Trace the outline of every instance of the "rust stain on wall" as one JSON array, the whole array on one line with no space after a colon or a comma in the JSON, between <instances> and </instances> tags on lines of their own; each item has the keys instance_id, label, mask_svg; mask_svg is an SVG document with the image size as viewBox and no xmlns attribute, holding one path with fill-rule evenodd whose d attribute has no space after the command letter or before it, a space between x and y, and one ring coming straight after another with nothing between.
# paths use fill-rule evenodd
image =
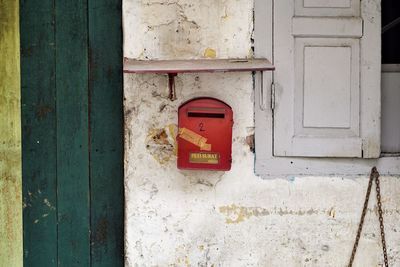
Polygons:
<instances>
[{"instance_id":1,"label":"rust stain on wall","mask_svg":"<svg viewBox=\"0 0 400 267\"><path fill-rule=\"evenodd\" d=\"M246 144L247 144L249 148L252 153L255 153L255 135L253 134L246 137Z\"/></svg>"}]
</instances>

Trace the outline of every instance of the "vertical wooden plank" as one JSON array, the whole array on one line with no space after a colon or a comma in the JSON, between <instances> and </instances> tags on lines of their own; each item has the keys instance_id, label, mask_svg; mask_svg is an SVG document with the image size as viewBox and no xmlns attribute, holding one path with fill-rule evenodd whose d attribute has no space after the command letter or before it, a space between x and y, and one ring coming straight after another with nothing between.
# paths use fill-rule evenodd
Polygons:
<instances>
[{"instance_id":1,"label":"vertical wooden plank","mask_svg":"<svg viewBox=\"0 0 400 267\"><path fill-rule=\"evenodd\" d=\"M90 94L90 158L92 237L92 266L98 267L103 266L123 266L124 261L123 252L123 217L124 213L123 180L123 117L122 104L123 98L122 75L122 49L121 0L89 0L89 20L90 78L89 84Z\"/></svg>"},{"instance_id":2,"label":"vertical wooden plank","mask_svg":"<svg viewBox=\"0 0 400 267\"><path fill-rule=\"evenodd\" d=\"M363 20L363 35L360 46L361 50L361 74L360 78L361 82L361 108L360 112L362 117L360 130L363 138L363 158L379 158L380 154L381 134L381 50L381 1L374 2L366 1L362 1L361 8L361 12Z\"/></svg>"},{"instance_id":3,"label":"vertical wooden plank","mask_svg":"<svg viewBox=\"0 0 400 267\"><path fill-rule=\"evenodd\" d=\"M20 13L21 17L21 77L22 113L23 166L24 230L24 265L29 267L44 266L54 266L57 261L57 215L56 211L57 203L56 180L56 118L55 95L55 69L54 0L22 0Z\"/></svg>"},{"instance_id":4,"label":"vertical wooden plank","mask_svg":"<svg viewBox=\"0 0 400 267\"><path fill-rule=\"evenodd\" d=\"M270 157L271 159L273 152L273 137L272 139L273 119L271 97L272 72L264 72L263 75L257 72L255 79L255 108L255 140L256 144L255 149L256 158L255 163L255 171L257 174L264 173L268 173L267 168L271 167L265 164ZM254 17L255 15L254 28L254 47L255 51L254 52L256 57L264 57L270 59L273 63L273 24L270 22L273 21L273 4L272 0L255 0ZM262 103L265 103L263 107Z\"/></svg>"},{"instance_id":5,"label":"vertical wooden plank","mask_svg":"<svg viewBox=\"0 0 400 267\"><path fill-rule=\"evenodd\" d=\"M21 190L21 163L20 98L19 29L19 1L0 1L0 112L0 123L1 127L0 136L0 265L17 267L22 265L22 211L21 207L22 203Z\"/></svg>"},{"instance_id":6,"label":"vertical wooden plank","mask_svg":"<svg viewBox=\"0 0 400 267\"><path fill-rule=\"evenodd\" d=\"M87 70L88 64L87 60L88 56L87 49L88 40L87 25L87 0L56 0L56 40L57 46L56 59L57 65L56 69L57 107L57 172L58 180L57 184L58 196L58 266L90 266L90 227L89 178L88 125L88 74Z\"/></svg>"}]
</instances>

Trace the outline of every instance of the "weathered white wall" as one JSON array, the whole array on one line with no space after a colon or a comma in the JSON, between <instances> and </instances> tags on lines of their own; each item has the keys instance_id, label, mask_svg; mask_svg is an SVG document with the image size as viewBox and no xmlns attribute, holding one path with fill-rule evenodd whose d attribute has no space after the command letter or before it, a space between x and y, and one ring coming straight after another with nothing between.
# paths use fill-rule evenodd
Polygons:
<instances>
[{"instance_id":1,"label":"weathered white wall","mask_svg":"<svg viewBox=\"0 0 400 267\"><path fill-rule=\"evenodd\" d=\"M254 175L254 155L245 139L254 132L253 89L253 79L250 73L194 74L179 75L176 80L178 101L168 101L167 77L160 75L125 75L126 159L125 181L126 189L126 266L345 266L349 258L357 227L368 180L365 176L352 179L337 177L290 177L283 179L264 180ZM124 0L124 11L125 57L144 59L155 59L217 57L251 57L251 40L253 20L253 2L248 0ZM231 105L234 111L233 148L233 166L230 172L181 171L176 169L175 140L178 106L185 101L196 96L211 96L219 98ZM392 266L400 266L400 179L382 177L382 188L389 255ZM378 222L376 216L375 197L373 196L356 260L357 266L377 266L382 262Z\"/></svg>"}]
</instances>

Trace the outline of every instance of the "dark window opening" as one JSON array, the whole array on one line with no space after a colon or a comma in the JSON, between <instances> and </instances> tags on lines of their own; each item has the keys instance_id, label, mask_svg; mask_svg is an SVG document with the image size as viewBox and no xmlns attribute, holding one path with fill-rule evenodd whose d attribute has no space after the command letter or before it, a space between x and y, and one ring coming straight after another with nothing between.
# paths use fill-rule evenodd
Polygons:
<instances>
[{"instance_id":1,"label":"dark window opening","mask_svg":"<svg viewBox=\"0 0 400 267\"><path fill-rule=\"evenodd\" d=\"M382 56L382 64L400 64L400 0L382 0Z\"/></svg>"}]
</instances>

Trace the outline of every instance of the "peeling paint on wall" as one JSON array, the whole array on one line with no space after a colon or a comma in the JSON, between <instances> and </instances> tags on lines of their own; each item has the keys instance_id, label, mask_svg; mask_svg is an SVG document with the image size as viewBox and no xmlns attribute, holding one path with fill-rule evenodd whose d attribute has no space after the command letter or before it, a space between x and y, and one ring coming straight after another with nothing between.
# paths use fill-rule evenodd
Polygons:
<instances>
[{"instance_id":1,"label":"peeling paint on wall","mask_svg":"<svg viewBox=\"0 0 400 267\"><path fill-rule=\"evenodd\" d=\"M22 213L21 160L20 105L20 79L19 56L19 1L0 1L0 112L0 221L0 266L22 266Z\"/></svg>"},{"instance_id":2,"label":"peeling paint on wall","mask_svg":"<svg viewBox=\"0 0 400 267\"><path fill-rule=\"evenodd\" d=\"M250 42L252 31L252 13L253 1L243 0L194 1L188 0L125 0L124 5L124 36L125 44L135 44L124 50L126 57L141 59L170 58L180 58L215 57L224 58L228 57L239 58L251 56L252 52Z\"/></svg>"},{"instance_id":3,"label":"peeling paint on wall","mask_svg":"<svg viewBox=\"0 0 400 267\"><path fill-rule=\"evenodd\" d=\"M349 180L338 177L289 177L285 179L264 180L254 174L254 103L253 80L251 73L178 74L176 81L177 101L168 101L168 76L148 74L141 75L126 74L124 87L125 101L125 149L126 231L125 241L126 251L126 266L345 266L354 240L368 181L367 177L355 177ZM251 56L251 42L253 22L253 1L243 0L223 0L219 1L195 0L124 0L124 12L125 56L140 59L202 58L207 57L230 58ZM199 95L218 98L230 105L234 111L233 142L232 149L233 162L231 172L188 171L176 169L176 144L173 137L177 134L177 111L180 104ZM382 177L382 192L384 196L385 222L390 259L393 265L400 265L400 249L397 245L400 240L399 214L400 178ZM368 212L355 266L378 266L382 261L375 199L371 199L370 208Z\"/></svg>"},{"instance_id":4,"label":"peeling paint on wall","mask_svg":"<svg viewBox=\"0 0 400 267\"><path fill-rule=\"evenodd\" d=\"M168 162L174 158L177 154L177 149L176 138L178 129L176 125L172 124L162 128L150 129L146 139L146 148L148 151L154 158L157 161L162 165Z\"/></svg>"},{"instance_id":5,"label":"peeling paint on wall","mask_svg":"<svg viewBox=\"0 0 400 267\"><path fill-rule=\"evenodd\" d=\"M274 209L270 210L264 208L258 207L247 207L239 206L232 204L233 205L219 207L219 211L226 216L225 222L228 224L235 224L243 222L253 217L260 217L272 215L277 215L281 216L290 215L302 216L307 215L322 214L326 214L328 211L323 211L315 210L311 208L307 210L288 210L288 208L284 209L281 207L279 208L275 207Z\"/></svg>"}]
</instances>

